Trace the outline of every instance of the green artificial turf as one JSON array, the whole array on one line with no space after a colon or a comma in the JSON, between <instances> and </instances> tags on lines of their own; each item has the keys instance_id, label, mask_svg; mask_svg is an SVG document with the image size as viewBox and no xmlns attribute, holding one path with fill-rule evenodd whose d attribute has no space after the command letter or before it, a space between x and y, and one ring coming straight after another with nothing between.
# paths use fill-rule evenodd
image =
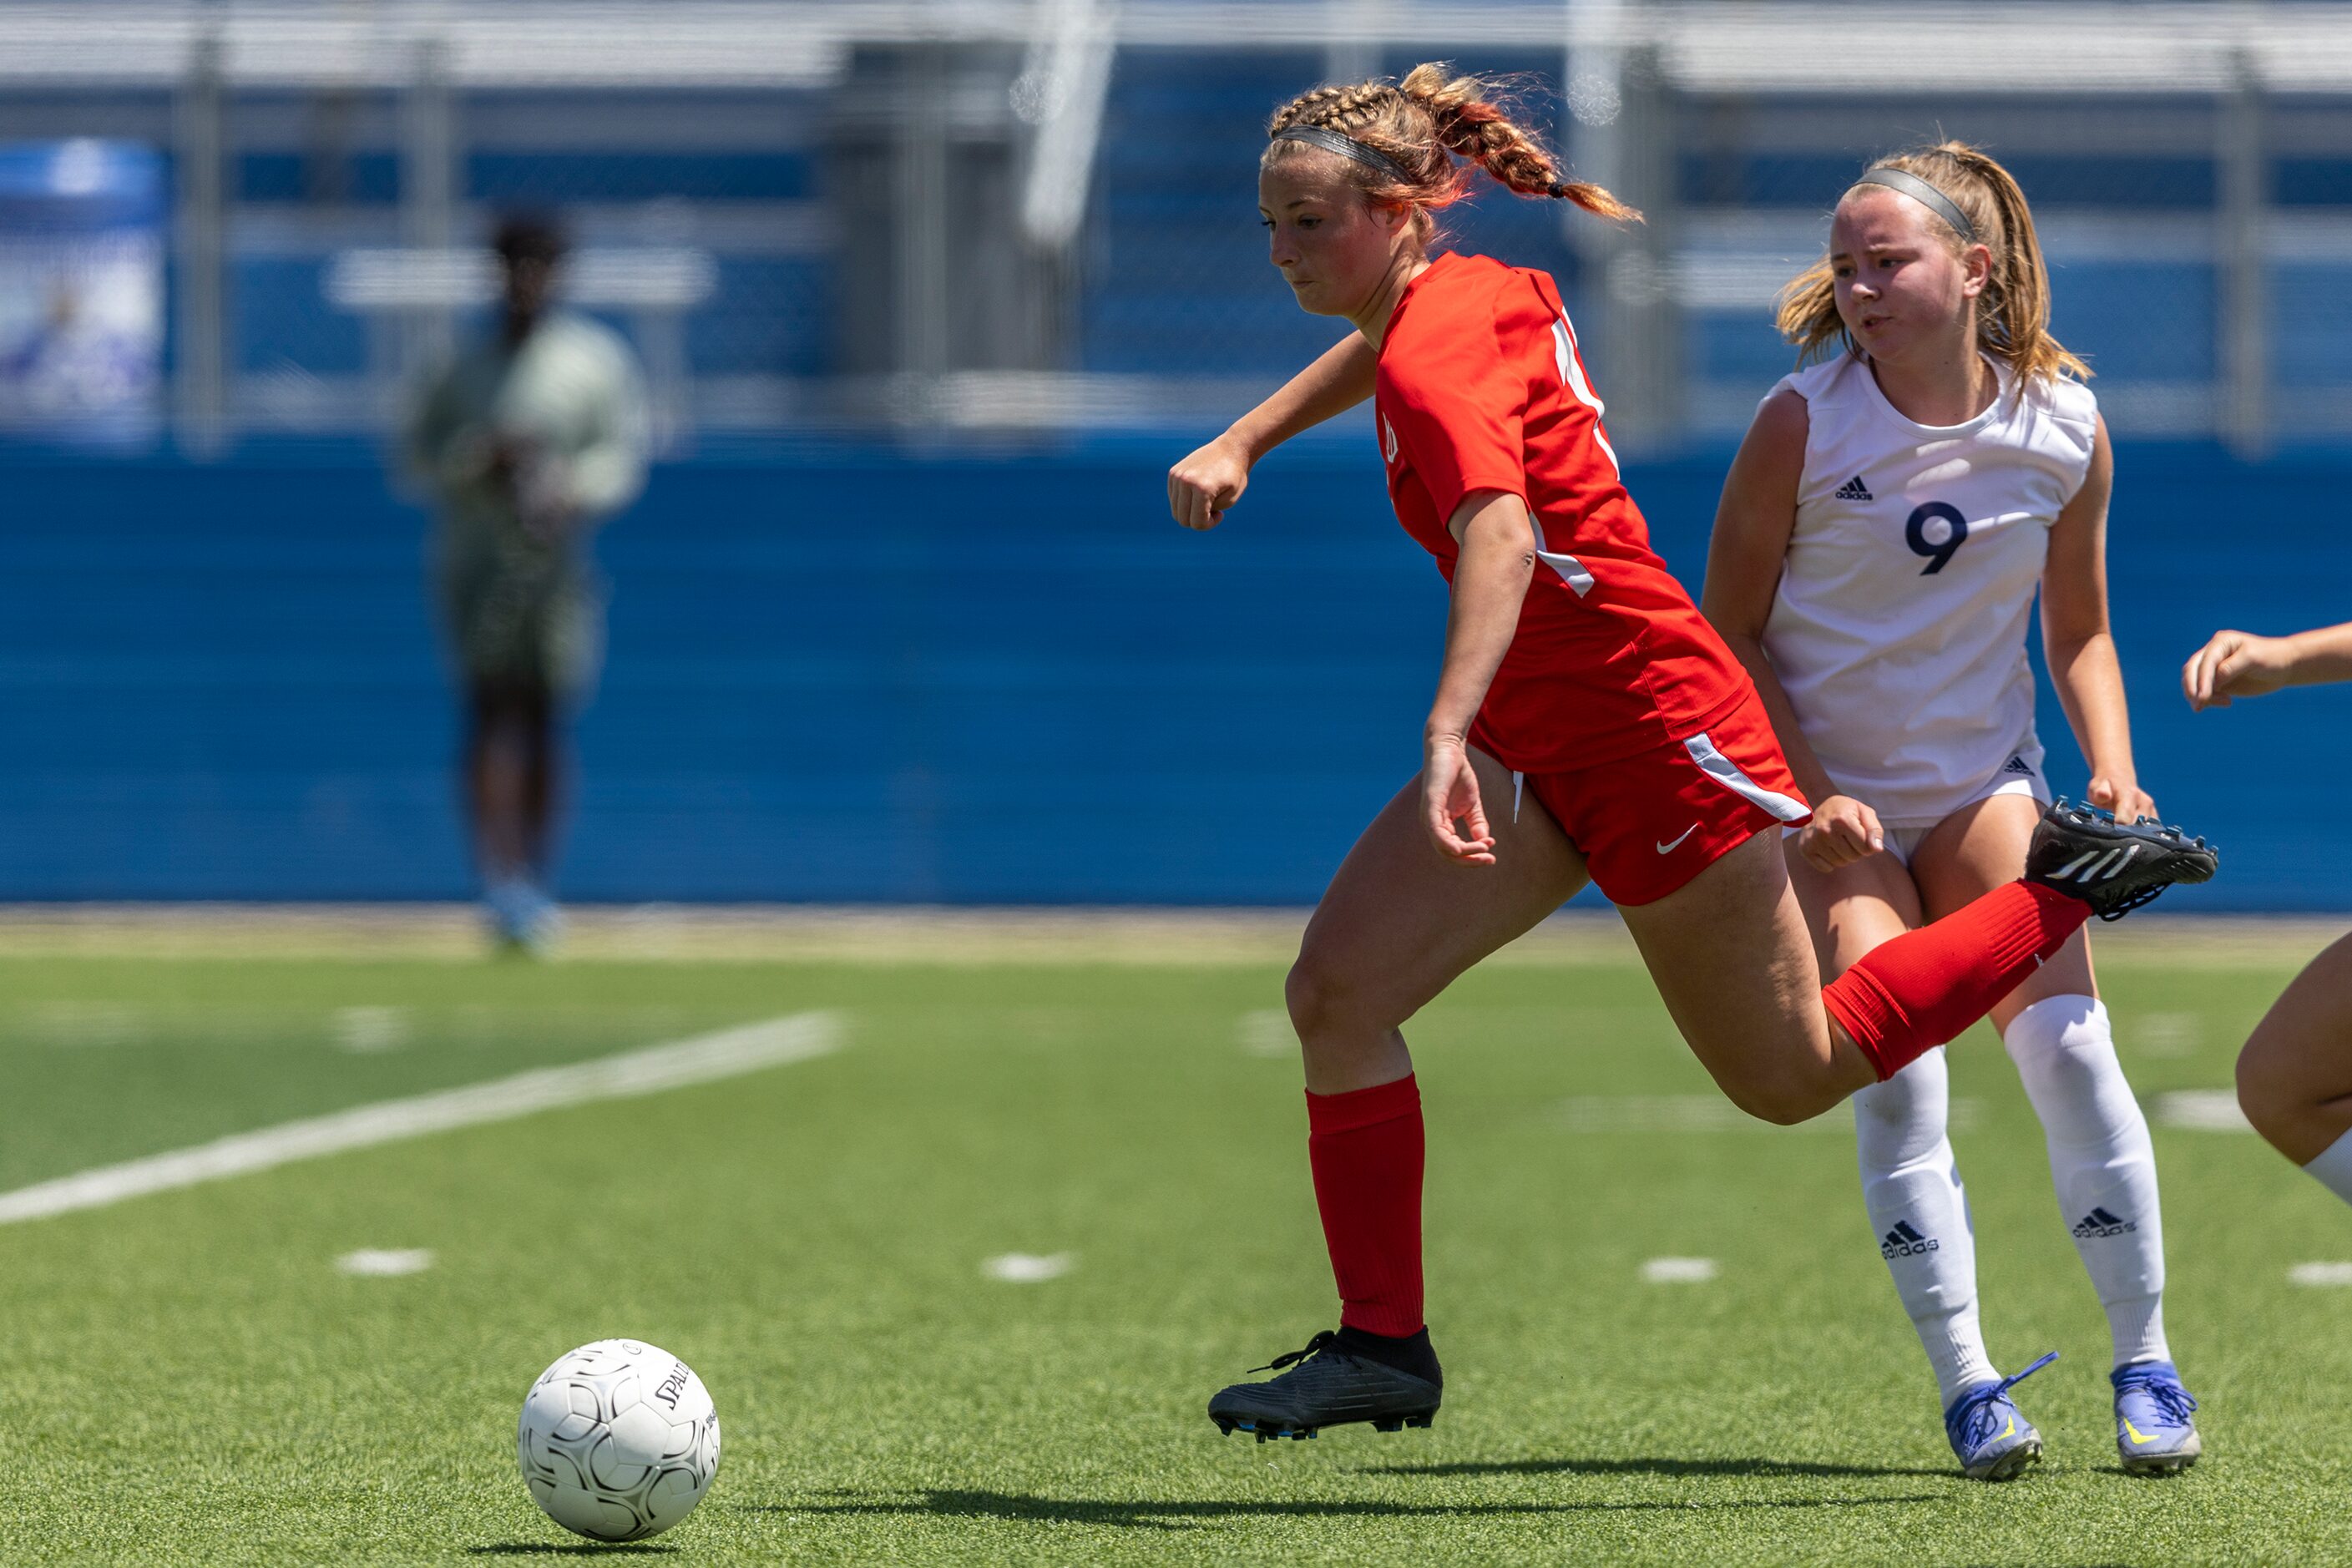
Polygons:
<instances>
[{"instance_id":1,"label":"green artificial turf","mask_svg":"<svg viewBox=\"0 0 2352 1568\"><path fill-rule=\"evenodd\" d=\"M1214 1388L1329 1325L1334 1308L1307 1176L1296 1060L1264 1053L1277 969L20 960L0 961L0 1185L13 1186L288 1119L822 1006L846 1019L844 1050L724 1082L431 1137L0 1230L2 1559L137 1563L470 1562L574 1550L520 1485L511 1427L524 1387L561 1351L613 1334L650 1339L694 1364L719 1404L726 1459L700 1510L640 1552L687 1562L1038 1562L2269 1563L2352 1558L2352 1439L2340 1394L2352 1380L2351 1292L2290 1285L2293 1263L2352 1257L2352 1215L2246 1134L2158 1131L2172 1275L2167 1320L2208 1441L2205 1463L2168 1482L2120 1475L2108 1416L2105 1326L2053 1198L2037 1127L2000 1049L1983 1030L1954 1048L1954 1089L1974 1118L1956 1138L1976 1214L1986 1328L2002 1365L2063 1352L2019 1394L2051 1445L2040 1471L1996 1489L1952 1474L1930 1378L1867 1233L1843 1112L1805 1130L1596 1131L1619 1098L1711 1094L1635 968L1588 963L1473 974L1413 1027L1429 1117L1429 1307L1449 1386L1433 1431L1266 1446L1218 1436L1201 1411ZM2125 1061L2141 1092L2226 1086L2232 1051L2286 971L2107 966ZM365 1247L432 1247L435 1267L406 1278L347 1278L333 1260ZM1022 1285L984 1277L987 1258L1074 1253L1066 1276ZM1711 1282L1645 1284L1640 1265L1660 1255L1716 1259Z\"/></svg>"}]
</instances>

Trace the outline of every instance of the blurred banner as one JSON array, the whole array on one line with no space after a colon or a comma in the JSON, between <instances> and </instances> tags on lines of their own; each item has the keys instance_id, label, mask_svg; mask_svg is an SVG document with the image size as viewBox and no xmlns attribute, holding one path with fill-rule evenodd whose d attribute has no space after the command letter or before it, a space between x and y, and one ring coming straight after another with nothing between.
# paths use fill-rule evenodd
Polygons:
<instances>
[{"instance_id":1,"label":"blurred banner","mask_svg":"<svg viewBox=\"0 0 2352 1568\"><path fill-rule=\"evenodd\" d=\"M73 438L140 442L151 436L157 423L163 345L165 198L163 159L152 149L133 142L78 140L0 144L0 425Z\"/></svg>"}]
</instances>

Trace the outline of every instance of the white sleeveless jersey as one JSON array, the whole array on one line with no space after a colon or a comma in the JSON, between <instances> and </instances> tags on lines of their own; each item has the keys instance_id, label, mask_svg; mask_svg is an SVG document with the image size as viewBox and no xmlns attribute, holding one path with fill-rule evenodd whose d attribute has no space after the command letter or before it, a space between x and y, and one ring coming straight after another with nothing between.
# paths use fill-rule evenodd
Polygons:
<instances>
[{"instance_id":1,"label":"white sleeveless jersey","mask_svg":"<svg viewBox=\"0 0 2352 1568\"><path fill-rule=\"evenodd\" d=\"M1802 734L1841 790L1871 805L1889 826L1937 822L1984 794L2003 770L2030 774L2039 761L2026 637L2053 523L2086 479L2097 413L2094 395L2078 382L2039 378L2021 390L2000 366L2000 394L1987 412L1959 426L1927 426L1906 418L1885 398L1865 362L1847 353L1782 380L1808 402L1810 429L1793 530L1764 639L1765 653L1793 706Z\"/></svg>"}]
</instances>

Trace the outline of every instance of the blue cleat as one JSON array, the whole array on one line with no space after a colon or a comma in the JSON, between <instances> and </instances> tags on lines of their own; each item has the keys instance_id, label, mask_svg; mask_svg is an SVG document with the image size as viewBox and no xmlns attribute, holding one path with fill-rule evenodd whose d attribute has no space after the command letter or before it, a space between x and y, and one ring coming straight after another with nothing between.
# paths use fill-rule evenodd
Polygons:
<instances>
[{"instance_id":1,"label":"blue cleat","mask_svg":"<svg viewBox=\"0 0 2352 1568\"><path fill-rule=\"evenodd\" d=\"M2133 1363L2112 1371L2119 1456L2126 1472L2139 1475L2169 1475L2186 1468L2201 1456L2201 1439L2189 1415L2199 1403L2184 1389L2174 1364L2167 1360Z\"/></svg>"},{"instance_id":2,"label":"blue cleat","mask_svg":"<svg viewBox=\"0 0 2352 1568\"><path fill-rule=\"evenodd\" d=\"M564 923L562 912L545 892L523 878L504 878L492 882L484 895L485 912L494 942L500 950L537 957L547 957L562 934Z\"/></svg>"},{"instance_id":3,"label":"blue cleat","mask_svg":"<svg viewBox=\"0 0 2352 1568\"><path fill-rule=\"evenodd\" d=\"M2037 1360L2022 1371L1998 1382L1980 1384L1963 1393L1944 1414L1948 1437L1967 1478L1994 1482L2013 1479L2042 1456L2042 1436L2010 1398L2007 1392L2018 1383L2058 1358L2054 1351Z\"/></svg>"}]
</instances>

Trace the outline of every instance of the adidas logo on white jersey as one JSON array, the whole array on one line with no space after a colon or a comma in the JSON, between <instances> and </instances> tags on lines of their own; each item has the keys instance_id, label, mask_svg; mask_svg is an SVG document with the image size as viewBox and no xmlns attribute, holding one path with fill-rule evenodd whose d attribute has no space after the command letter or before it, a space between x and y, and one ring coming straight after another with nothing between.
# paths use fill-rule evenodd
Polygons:
<instances>
[{"instance_id":1,"label":"adidas logo on white jersey","mask_svg":"<svg viewBox=\"0 0 2352 1568\"><path fill-rule=\"evenodd\" d=\"M1834 499L1862 501L1871 501L1875 500L1861 477L1857 474L1834 492Z\"/></svg>"}]
</instances>

